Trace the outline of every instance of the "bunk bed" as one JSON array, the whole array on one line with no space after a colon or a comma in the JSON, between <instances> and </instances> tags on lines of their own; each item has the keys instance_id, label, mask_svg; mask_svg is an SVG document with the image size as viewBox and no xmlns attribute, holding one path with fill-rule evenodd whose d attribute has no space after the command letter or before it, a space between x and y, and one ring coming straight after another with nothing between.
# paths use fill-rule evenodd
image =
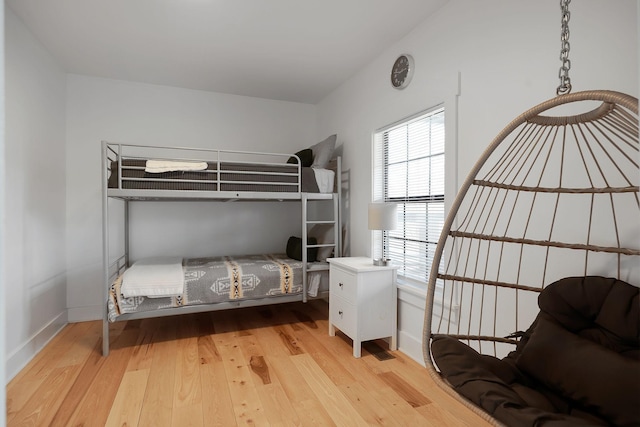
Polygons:
<instances>
[{"instance_id":1,"label":"bunk bed","mask_svg":"<svg viewBox=\"0 0 640 427\"><path fill-rule=\"evenodd\" d=\"M333 253L341 254L341 158L332 156L335 146L335 134L322 142L293 154L288 154L177 147L164 147L102 142L103 232L104 313L103 320L103 356L109 354L109 324L113 322L290 302L326 297L328 286L328 265L325 259ZM131 261L129 251L129 203L146 201L278 201L298 203L301 214L301 228L298 236L290 236L284 253L237 255L195 258L160 257ZM123 202L122 216L117 227L124 237L123 248L114 251L110 242L114 227L110 203L115 200ZM310 202L318 202L320 206L310 206Z\"/></svg>"}]
</instances>

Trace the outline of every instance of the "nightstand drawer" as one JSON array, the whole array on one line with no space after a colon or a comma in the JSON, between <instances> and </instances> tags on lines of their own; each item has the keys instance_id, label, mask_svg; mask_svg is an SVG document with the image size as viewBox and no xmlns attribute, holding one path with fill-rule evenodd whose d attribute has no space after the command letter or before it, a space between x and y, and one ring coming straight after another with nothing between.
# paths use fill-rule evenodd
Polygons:
<instances>
[{"instance_id":1,"label":"nightstand drawer","mask_svg":"<svg viewBox=\"0 0 640 427\"><path fill-rule=\"evenodd\" d=\"M330 322L333 324L345 334L351 337L355 337L357 322L357 311L355 306L341 298L335 297L331 297L330 302Z\"/></svg>"},{"instance_id":2,"label":"nightstand drawer","mask_svg":"<svg viewBox=\"0 0 640 427\"><path fill-rule=\"evenodd\" d=\"M355 304L357 292L357 277L353 274L337 268L332 268L330 276L330 294L341 297L350 303Z\"/></svg>"}]
</instances>

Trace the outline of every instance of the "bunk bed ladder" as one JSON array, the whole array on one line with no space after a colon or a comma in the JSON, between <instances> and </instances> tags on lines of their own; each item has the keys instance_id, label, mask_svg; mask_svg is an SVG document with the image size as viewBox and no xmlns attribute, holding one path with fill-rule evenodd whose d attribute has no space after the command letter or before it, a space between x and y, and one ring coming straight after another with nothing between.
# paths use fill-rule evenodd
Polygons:
<instances>
[{"instance_id":1,"label":"bunk bed ladder","mask_svg":"<svg viewBox=\"0 0 640 427\"><path fill-rule=\"evenodd\" d=\"M307 303L308 297L308 282L307 273L310 271L307 257L309 248L334 247L334 256L341 256L340 211L340 191L332 194L331 199L310 199L316 201L321 200L327 201L331 200L333 205L332 208L332 218L327 220L309 220L309 214L308 202L310 198L307 193L302 193L302 252L303 274L303 302ZM333 225L334 235L333 242L329 243L322 243L311 245L308 244L308 234L309 226L317 224L329 224Z\"/></svg>"}]
</instances>

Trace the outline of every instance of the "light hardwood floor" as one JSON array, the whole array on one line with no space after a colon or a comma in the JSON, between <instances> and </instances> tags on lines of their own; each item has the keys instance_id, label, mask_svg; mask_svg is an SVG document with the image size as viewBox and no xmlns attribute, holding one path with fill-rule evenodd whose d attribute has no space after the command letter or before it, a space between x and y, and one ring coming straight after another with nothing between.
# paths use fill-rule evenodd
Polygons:
<instances>
[{"instance_id":1,"label":"light hardwood floor","mask_svg":"<svg viewBox=\"0 0 640 427\"><path fill-rule=\"evenodd\" d=\"M488 424L435 385L424 368L400 352L389 352L386 343L381 342L364 349L360 360L352 357L351 340L343 335L329 337L326 302L298 303L116 323L111 326L111 354L106 358L101 356L101 321L70 324L7 385L7 421L9 426L181 426L291 425L314 426L329 425L348 426L371 425L424 426L484 426Z\"/></svg>"}]
</instances>

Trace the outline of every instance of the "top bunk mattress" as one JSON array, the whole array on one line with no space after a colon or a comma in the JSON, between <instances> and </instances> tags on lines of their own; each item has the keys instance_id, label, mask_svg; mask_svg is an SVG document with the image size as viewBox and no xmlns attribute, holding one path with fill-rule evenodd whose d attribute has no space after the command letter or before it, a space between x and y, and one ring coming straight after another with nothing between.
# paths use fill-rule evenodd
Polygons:
<instances>
[{"instance_id":1,"label":"top bunk mattress","mask_svg":"<svg viewBox=\"0 0 640 427\"><path fill-rule=\"evenodd\" d=\"M233 192L272 193L333 193L336 171L329 169L320 169L300 166L298 157L286 154L248 153L213 150L190 150L171 148L130 146L138 148L133 155L127 153L129 147L121 144L105 144L105 155L107 162L107 185L108 189L129 190L160 190L183 191ZM153 149L161 150L162 159ZM144 147L150 149L149 155L145 155ZM223 159L224 155L232 159Z\"/></svg>"}]
</instances>

